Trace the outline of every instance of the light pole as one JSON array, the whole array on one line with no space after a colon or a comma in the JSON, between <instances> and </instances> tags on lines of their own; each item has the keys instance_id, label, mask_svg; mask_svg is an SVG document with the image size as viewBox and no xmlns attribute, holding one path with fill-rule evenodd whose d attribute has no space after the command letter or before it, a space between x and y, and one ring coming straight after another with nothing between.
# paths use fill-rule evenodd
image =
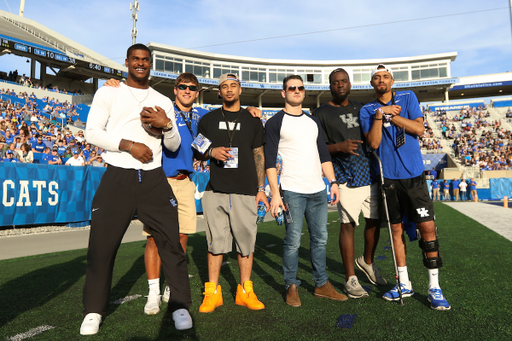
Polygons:
<instances>
[{"instance_id":1,"label":"light pole","mask_svg":"<svg viewBox=\"0 0 512 341\"><path fill-rule=\"evenodd\" d=\"M137 31L136 24L138 16L137 12L139 11L139 2L136 0L134 0L134 4L130 3L130 10L132 10L131 18L132 18L133 23L133 27L131 31L132 41L132 45L136 43Z\"/></svg>"},{"instance_id":2,"label":"light pole","mask_svg":"<svg viewBox=\"0 0 512 341\"><path fill-rule=\"evenodd\" d=\"M21 0L20 2L20 6L19 15L21 17L23 17L25 2L25 0Z\"/></svg>"}]
</instances>

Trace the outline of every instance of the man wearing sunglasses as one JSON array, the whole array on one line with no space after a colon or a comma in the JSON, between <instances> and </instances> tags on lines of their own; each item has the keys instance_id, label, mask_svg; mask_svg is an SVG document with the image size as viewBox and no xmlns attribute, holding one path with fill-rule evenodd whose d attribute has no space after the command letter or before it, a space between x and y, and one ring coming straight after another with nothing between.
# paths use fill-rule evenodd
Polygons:
<instances>
[{"instance_id":1,"label":"man wearing sunglasses","mask_svg":"<svg viewBox=\"0 0 512 341\"><path fill-rule=\"evenodd\" d=\"M199 123L198 131L212 143L203 154L196 152L197 157L204 160L210 158L210 179L202 200L205 219L208 250L208 275L209 281L205 283L204 300L198 310L203 313L212 312L224 303L219 278L224 253L231 252L233 236L236 242L241 283L237 286L235 303L253 310L265 309L264 303L260 302L254 292L251 277L257 229L257 206L259 201L264 202L268 210L268 204L264 190L265 181L263 145L265 141L262 122L240 106L241 84L236 74L222 74L219 79L219 94L223 100L222 107L205 115Z\"/></svg>"},{"instance_id":2,"label":"man wearing sunglasses","mask_svg":"<svg viewBox=\"0 0 512 341\"><path fill-rule=\"evenodd\" d=\"M295 75L286 77L283 81L282 95L285 100L285 108L267 121L265 131L266 143L265 154L265 168L271 191L271 214L276 217L280 208L285 211L285 219L286 231L283 246L283 267L286 293L286 303L292 307L300 307L301 303L298 292L298 287L301 283L296 276L298 268L303 217L306 217L310 235L312 273L316 288L314 293L316 297L326 298L338 301L346 301L347 297L337 292L329 281L326 269L326 246L328 237L327 226L327 194L322 175L323 172L331 184L330 204L335 205L339 199L339 192L329 153L324 140L319 120L301 110L305 95L305 90L301 76ZM282 158L282 173L279 186L277 177L276 164L278 153Z\"/></svg>"},{"instance_id":3,"label":"man wearing sunglasses","mask_svg":"<svg viewBox=\"0 0 512 341\"><path fill-rule=\"evenodd\" d=\"M363 104L349 99L351 84L348 73L341 67L331 72L329 79L332 100L316 109L313 113L321 122L326 143L332 158L336 178L339 182L340 198L338 205L338 211L341 225L339 243L345 271L346 281L344 287L345 291L350 298L364 298L369 296L360 284L355 273L354 260L357 265L367 276L370 282L375 285L384 285L388 282L380 275L373 261L380 234L378 204L380 193L375 179L370 174L370 163L366 144L363 137L359 121L359 112ZM359 225L359 217L361 210L365 218L364 239L364 254L355 260L355 254L354 237L355 227Z\"/></svg>"}]
</instances>

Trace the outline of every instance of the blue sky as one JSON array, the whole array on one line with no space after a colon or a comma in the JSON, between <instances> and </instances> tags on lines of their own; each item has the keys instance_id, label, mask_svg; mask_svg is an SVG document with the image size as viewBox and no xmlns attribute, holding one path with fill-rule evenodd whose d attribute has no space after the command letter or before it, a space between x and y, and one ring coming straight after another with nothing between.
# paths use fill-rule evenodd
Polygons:
<instances>
[{"instance_id":1,"label":"blue sky","mask_svg":"<svg viewBox=\"0 0 512 341\"><path fill-rule=\"evenodd\" d=\"M384 1L364 0L353 1L341 0L293 1L245 0L140 0L137 43L154 42L209 52L262 58L328 60L370 59L403 57L456 51L459 57L452 64L452 76L459 77L512 71L512 46L509 0L489 0L485 1L467 0L431 0L427 1L407 0ZM126 49L131 43L130 31L132 26L129 5L134 0L92 0L84 1L54 0L50 1L26 0L24 15L122 64ZM29 64L22 58L3 56L1 69L18 68L21 73L29 73ZM0 0L0 9L18 14L20 0ZM226 43L295 34L295 36L232 44ZM328 32L297 35L316 31Z\"/></svg>"}]
</instances>

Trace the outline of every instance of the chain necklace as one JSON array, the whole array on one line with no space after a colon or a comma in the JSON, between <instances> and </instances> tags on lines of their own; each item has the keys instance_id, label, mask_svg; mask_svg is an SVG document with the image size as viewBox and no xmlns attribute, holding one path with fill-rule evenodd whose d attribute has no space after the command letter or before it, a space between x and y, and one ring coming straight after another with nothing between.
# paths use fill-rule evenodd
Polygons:
<instances>
[{"instance_id":1,"label":"chain necklace","mask_svg":"<svg viewBox=\"0 0 512 341\"><path fill-rule=\"evenodd\" d=\"M149 87L148 87L146 95L143 100L139 101L132 91L131 90L130 86L127 86L131 94L138 103L139 109L142 107L142 102L144 102L147 98L149 95Z\"/></svg>"}]
</instances>

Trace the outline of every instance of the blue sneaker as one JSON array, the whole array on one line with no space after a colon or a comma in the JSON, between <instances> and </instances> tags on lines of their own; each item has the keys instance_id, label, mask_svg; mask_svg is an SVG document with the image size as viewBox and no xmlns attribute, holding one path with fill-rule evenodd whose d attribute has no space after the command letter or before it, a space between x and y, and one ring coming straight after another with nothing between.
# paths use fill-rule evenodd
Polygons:
<instances>
[{"instance_id":1,"label":"blue sneaker","mask_svg":"<svg viewBox=\"0 0 512 341\"><path fill-rule=\"evenodd\" d=\"M428 291L428 300L431 304L431 308L435 310L449 310L452 308L451 307L445 298L441 289L439 288L430 288Z\"/></svg>"},{"instance_id":2,"label":"blue sneaker","mask_svg":"<svg viewBox=\"0 0 512 341\"><path fill-rule=\"evenodd\" d=\"M383 299L390 301L397 301L400 299L398 289L398 285L395 285L395 287L383 295ZM412 289L412 285L410 281L409 282L407 286L405 283L401 283L401 287L402 295L403 298L408 297L414 295L414 291Z\"/></svg>"}]
</instances>

